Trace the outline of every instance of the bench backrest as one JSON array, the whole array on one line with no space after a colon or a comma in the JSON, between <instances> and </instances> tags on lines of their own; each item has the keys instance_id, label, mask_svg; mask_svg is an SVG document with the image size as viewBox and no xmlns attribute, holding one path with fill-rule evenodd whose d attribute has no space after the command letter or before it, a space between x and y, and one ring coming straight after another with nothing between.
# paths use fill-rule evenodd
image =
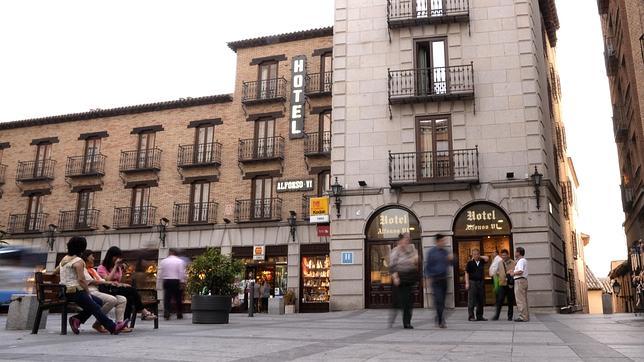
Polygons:
<instances>
[{"instance_id":1,"label":"bench backrest","mask_svg":"<svg viewBox=\"0 0 644 362\"><path fill-rule=\"evenodd\" d=\"M54 274L45 274L41 272L37 272L35 275L35 280L37 296L38 300L41 304L45 304L63 302L66 300L65 292L65 287L60 284L58 275Z\"/></svg>"}]
</instances>

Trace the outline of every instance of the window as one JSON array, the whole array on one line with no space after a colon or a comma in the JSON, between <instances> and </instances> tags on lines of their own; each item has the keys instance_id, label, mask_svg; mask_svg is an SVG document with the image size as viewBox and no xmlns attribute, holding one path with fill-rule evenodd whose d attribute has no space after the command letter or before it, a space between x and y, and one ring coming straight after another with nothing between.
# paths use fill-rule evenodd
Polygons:
<instances>
[{"instance_id":1,"label":"window","mask_svg":"<svg viewBox=\"0 0 644 362\"><path fill-rule=\"evenodd\" d=\"M331 151L331 133L332 115L331 110L320 113L319 118L319 151L323 153L327 153Z\"/></svg>"},{"instance_id":2,"label":"window","mask_svg":"<svg viewBox=\"0 0 644 362\"><path fill-rule=\"evenodd\" d=\"M193 223L208 222L209 218L208 219L209 212L214 212L214 210L209 210L210 190L210 183L202 181L191 184L190 197L191 202L190 209L190 222Z\"/></svg>"},{"instance_id":3,"label":"window","mask_svg":"<svg viewBox=\"0 0 644 362\"><path fill-rule=\"evenodd\" d=\"M40 194L29 195L27 209L26 225L26 230L30 231L39 229L43 226L42 223L42 217L44 196Z\"/></svg>"},{"instance_id":4,"label":"window","mask_svg":"<svg viewBox=\"0 0 644 362\"><path fill-rule=\"evenodd\" d=\"M256 145L254 150L255 154L255 158L269 158L273 156L275 149L275 119L271 118L261 118L255 121L255 141Z\"/></svg>"},{"instance_id":5,"label":"window","mask_svg":"<svg viewBox=\"0 0 644 362\"><path fill-rule=\"evenodd\" d=\"M277 85L278 63L277 61L267 61L259 64L259 74L258 72L259 87L257 88L259 93L258 96L259 99L266 99L275 97L277 93Z\"/></svg>"},{"instance_id":6,"label":"window","mask_svg":"<svg viewBox=\"0 0 644 362\"><path fill-rule=\"evenodd\" d=\"M52 143L44 143L36 145L36 152L34 170L34 177L43 177L46 173L46 166L47 160L51 159L52 147Z\"/></svg>"},{"instance_id":7,"label":"window","mask_svg":"<svg viewBox=\"0 0 644 362\"><path fill-rule=\"evenodd\" d=\"M267 219L272 217L272 201L273 179L267 176L262 176L253 179L252 188L252 204L253 206L252 217L256 219Z\"/></svg>"},{"instance_id":8,"label":"window","mask_svg":"<svg viewBox=\"0 0 644 362\"><path fill-rule=\"evenodd\" d=\"M100 161L99 159L101 142L101 138L96 137L86 139L85 143L85 147L83 161L83 172L86 174L96 172L98 165Z\"/></svg>"},{"instance_id":9,"label":"window","mask_svg":"<svg viewBox=\"0 0 644 362\"><path fill-rule=\"evenodd\" d=\"M453 176L452 157L452 150L450 126L450 119L447 117L432 117L430 118L421 118L417 119L417 153L418 151L417 163L418 177L422 179L445 178Z\"/></svg>"},{"instance_id":10,"label":"window","mask_svg":"<svg viewBox=\"0 0 644 362\"><path fill-rule=\"evenodd\" d=\"M151 168L154 164L154 153L156 133L154 132L144 132L138 134L138 142L137 151L138 155L137 160L137 168Z\"/></svg>"},{"instance_id":11,"label":"window","mask_svg":"<svg viewBox=\"0 0 644 362\"><path fill-rule=\"evenodd\" d=\"M424 41L416 42L416 61L415 68L417 69L416 78L416 85L417 95L434 94L443 94L447 93L448 85L448 81L446 71L447 61L446 48L446 39L441 38Z\"/></svg>"},{"instance_id":12,"label":"window","mask_svg":"<svg viewBox=\"0 0 644 362\"><path fill-rule=\"evenodd\" d=\"M152 216L149 212L149 200L150 190L149 186L137 186L132 189L131 219L130 221L131 225L147 225L149 221L149 216Z\"/></svg>"},{"instance_id":13,"label":"window","mask_svg":"<svg viewBox=\"0 0 644 362\"><path fill-rule=\"evenodd\" d=\"M77 203L76 220L76 229L80 229L89 228L92 226L92 217L91 212L93 208L94 191L83 190L78 193Z\"/></svg>"},{"instance_id":14,"label":"window","mask_svg":"<svg viewBox=\"0 0 644 362\"><path fill-rule=\"evenodd\" d=\"M332 52L327 52L321 55L320 64L320 81L321 83L319 88L321 92L332 92L332 79L333 63Z\"/></svg>"},{"instance_id":15,"label":"window","mask_svg":"<svg viewBox=\"0 0 644 362\"><path fill-rule=\"evenodd\" d=\"M195 164L206 163L211 163L214 159L214 129L215 131L214 125L202 125L195 128L195 145L194 160L193 160Z\"/></svg>"},{"instance_id":16,"label":"window","mask_svg":"<svg viewBox=\"0 0 644 362\"><path fill-rule=\"evenodd\" d=\"M327 171L323 171L318 174L317 187L317 196L322 196L327 192L330 190L330 181L331 177L330 174L330 170L325 170Z\"/></svg>"}]
</instances>

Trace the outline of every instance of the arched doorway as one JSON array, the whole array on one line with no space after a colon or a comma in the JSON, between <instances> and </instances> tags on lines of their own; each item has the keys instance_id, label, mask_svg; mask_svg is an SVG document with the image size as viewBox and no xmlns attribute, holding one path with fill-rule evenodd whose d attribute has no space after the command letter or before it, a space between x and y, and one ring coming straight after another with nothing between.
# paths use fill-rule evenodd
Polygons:
<instances>
[{"instance_id":1,"label":"arched doorway","mask_svg":"<svg viewBox=\"0 0 644 362\"><path fill-rule=\"evenodd\" d=\"M457 214L453 226L454 238L453 249L455 258L454 269L455 306L460 307L467 306L467 291L465 287L465 266L470 259L472 249L479 249L482 255L489 256L491 261L494 251L500 251L506 248L513 256L512 249L513 249L510 220L506 213L499 207L489 202L476 202L466 206ZM493 305L495 301L491 277L485 272L485 297L486 305Z\"/></svg>"},{"instance_id":2,"label":"arched doorway","mask_svg":"<svg viewBox=\"0 0 644 362\"><path fill-rule=\"evenodd\" d=\"M365 251L365 304L367 308L390 308L392 304L392 284L388 266L390 254L400 233L409 232L419 254L419 282L414 288L414 307L423 307L423 292L420 272L422 264L421 231L418 219L409 210L396 206L390 206L380 210L371 217L366 228Z\"/></svg>"}]
</instances>

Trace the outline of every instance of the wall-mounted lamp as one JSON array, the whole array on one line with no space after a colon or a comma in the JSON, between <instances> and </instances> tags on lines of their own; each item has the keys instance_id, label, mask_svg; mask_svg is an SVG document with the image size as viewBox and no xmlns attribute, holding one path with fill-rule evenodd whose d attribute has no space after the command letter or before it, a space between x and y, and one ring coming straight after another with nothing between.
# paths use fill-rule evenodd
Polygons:
<instances>
[{"instance_id":1,"label":"wall-mounted lamp","mask_svg":"<svg viewBox=\"0 0 644 362\"><path fill-rule=\"evenodd\" d=\"M535 189L534 192L536 196L536 201L537 209L540 209L540 188L543 177L543 175L542 174L538 172L537 167L536 165L535 168L534 172L531 176L532 182L533 180L533 185Z\"/></svg>"},{"instance_id":2,"label":"wall-mounted lamp","mask_svg":"<svg viewBox=\"0 0 644 362\"><path fill-rule=\"evenodd\" d=\"M614 292L616 296L620 296L619 295L621 291L621 284L616 280L614 280L612 286Z\"/></svg>"},{"instance_id":3,"label":"wall-mounted lamp","mask_svg":"<svg viewBox=\"0 0 644 362\"><path fill-rule=\"evenodd\" d=\"M49 224L48 226L47 239L47 243L51 251L55 250L54 249L55 237L55 233L58 227L54 224Z\"/></svg>"},{"instance_id":4,"label":"wall-mounted lamp","mask_svg":"<svg viewBox=\"0 0 644 362\"><path fill-rule=\"evenodd\" d=\"M335 177L335 182L331 186L331 193L332 195L335 199L335 205L337 213L337 218L340 218L341 214L340 210L341 210L342 199L341 198L343 194L343 187L338 181L338 177Z\"/></svg>"},{"instance_id":5,"label":"wall-mounted lamp","mask_svg":"<svg viewBox=\"0 0 644 362\"><path fill-rule=\"evenodd\" d=\"M109 230L112 228L108 225L104 225L106 224L102 225L102 227L104 230L105 231Z\"/></svg>"},{"instance_id":6,"label":"wall-mounted lamp","mask_svg":"<svg viewBox=\"0 0 644 362\"><path fill-rule=\"evenodd\" d=\"M227 218L223 218L224 223L226 224L230 224L231 222L231 220Z\"/></svg>"},{"instance_id":7,"label":"wall-mounted lamp","mask_svg":"<svg viewBox=\"0 0 644 362\"><path fill-rule=\"evenodd\" d=\"M167 225L169 224L169 220L164 217L160 219L160 222L158 226L159 236L159 237L162 247L166 248L166 235Z\"/></svg>"},{"instance_id":8,"label":"wall-mounted lamp","mask_svg":"<svg viewBox=\"0 0 644 362\"><path fill-rule=\"evenodd\" d=\"M289 211L290 216L288 218L288 222L290 229L290 235L293 242L295 242L296 228L296 224L297 220L296 216L297 216L296 212L292 210Z\"/></svg>"},{"instance_id":9,"label":"wall-mounted lamp","mask_svg":"<svg viewBox=\"0 0 644 362\"><path fill-rule=\"evenodd\" d=\"M635 274L639 273L642 267L641 262L641 244L640 240L636 240L633 244L631 248L631 252L630 256L631 260L631 269L633 273L634 274Z\"/></svg>"},{"instance_id":10,"label":"wall-mounted lamp","mask_svg":"<svg viewBox=\"0 0 644 362\"><path fill-rule=\"evenodd\" d=\"M359 186L362 187L366 187L367 185L366 181L362 180L358 181Z\"/></svg>"}]
</instances>

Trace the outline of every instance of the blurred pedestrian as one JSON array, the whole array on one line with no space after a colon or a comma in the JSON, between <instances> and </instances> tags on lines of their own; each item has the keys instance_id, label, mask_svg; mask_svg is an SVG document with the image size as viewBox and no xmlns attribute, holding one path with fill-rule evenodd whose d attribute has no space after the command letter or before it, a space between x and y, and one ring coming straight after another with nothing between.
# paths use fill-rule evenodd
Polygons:
<instances>
[{"instance_id":1,"label":"blurred pedestrian","mask_svg":"<svg viewBox=\"0 0 644 362\"><path fill-rule=\"evenodd\" d=\"M418 253L415 247L411 242L411 238L409 233L400 234L396 247L391 252L390 256L389 269L391 273L394 289L394 308L391 315L389 325L392 326L395 320L397 313L397 308L402 309L403 327L406 329L414 329L411 324L412 312L412 287L419 281L418 268Z\"/></svg>"},{"instance_id":2,"label":"blurred pedestrian","mask_svg":"<svg viewBox=\"0 0 644 362\"><path fill-rule=\"evenodd\" d=\"M493 283L493 289L495 296L498 296L499 286L499 280L498 271L500 263L503 261L502 257L499 255L498 250L494 250L492 260L490 264L489 271L489 275L492 279Z\"/></svg>"},{"instance_id":3,"label":"blurred pedestrian","mask_svg":"<svg viewBox=\"0 0 644 362\"><path fill-rule=\"evenodd\" d=\"M472 249L472 259L467 263L465 272L466 288L468 291L468 321L487 321L487 319L483 317L485 300L484 281L485 262L489 261L489 257L480 255L480 251L477 249ZM476 306L476 315L475 317L474 310Z\"/></svg>"},{"instance_id":4,"label":"blurred pedestrian","mask_svg":"<svg viewBox=\"0 0 644 362\"><path fill-rule=\"evenodd\" d=\"M176 307L177 320L183 318L182 310L183 298L183 292L186 279L186 264L177 254L177 250L170 248L168 257L162 260L159 264L158 278L162 282L164 293L164 317L167 321L170 319L172 308L172 299L175 303Z\"/></svg>"},{"instance_id":5,"label":"blurred pedestrian","mask_svg":"<svg viewBox=\"0 0 644 362\"><path fill-rule=\"evenodd\" d=\"M527 296L528 286L528 266L527 261L525 258L525 249L522 247L516 247L515 252L516 264L514 270L510 273L514 278L514 290L519 317L514 322L525 322L529 321L529 309Z\"/></svg>"},{"instance_id":6,"label":"blurred pedestrian","mask_svg":"<svg viewBox=\"0 0 644 362\"><path fill-rule=\"evenodd\" d=\"M447 327L444 315L445 301L447 290L447 280L448 270L453 260L453 255L445 248L446 238L444 235L438 234L435 237L435 246L430 249L427 253L424 268L424 275L426 279L426 284L430 284L432 292L434 308L436 309L436 316L435 320L436 324L439 328L445 328Z\"/></svg>"},{"instance_id":7,"label":"blurred pedestrian","mask_svg":"<svg viewBox=\"0 0 644 362\"><path fill-rule=\"evenodd\" d=\"M261 300L263 310L267 312L268 312L268 304L271 292L271 287L269 282L268 282L267 278L263 278L263 281L261 286L262 302Z\"/></svg>"},{"instance_id":8,"label":"blurred pedestrian","mask_svg":"<svg viewBox=\"0 0 644 362\"><path fill-rule=\"evenodd\" d=\"M498 265L495 276L499 281L499 285L496 297L496 311L493 320L499 320L501 309L507 298L508 313L507 315L509 321L513 321L513 308L515 303L514 286L514 279L509 273L515 269L515 264L514 260L510 258L509 252L507 249L503 249L500 255L502 260Z\"/></svg>"}]
</instances>

